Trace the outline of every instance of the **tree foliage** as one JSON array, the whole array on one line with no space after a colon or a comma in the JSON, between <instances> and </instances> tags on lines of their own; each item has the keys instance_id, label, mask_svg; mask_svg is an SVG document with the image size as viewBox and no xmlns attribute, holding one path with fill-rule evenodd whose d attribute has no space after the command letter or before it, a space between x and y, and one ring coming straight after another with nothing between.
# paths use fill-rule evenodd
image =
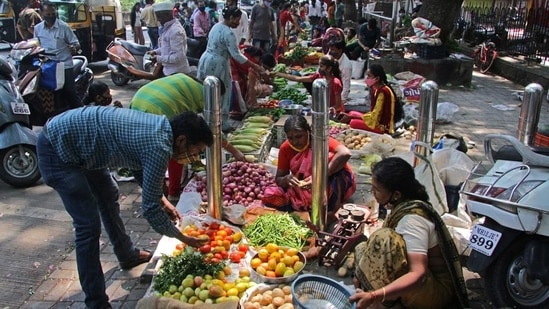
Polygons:
<instances>
[{"instance_id":1,"label":"tree foliage","mask_svg":"<svg viewBox=\"0 0 549 309\"><path fill-rule=\"evenodd\" d=\"M136 2L139 2L139 0L120 0L122 9L122 12L127 12L128 14L131 10L131 9Z\"/></svg>"}]
</instances>

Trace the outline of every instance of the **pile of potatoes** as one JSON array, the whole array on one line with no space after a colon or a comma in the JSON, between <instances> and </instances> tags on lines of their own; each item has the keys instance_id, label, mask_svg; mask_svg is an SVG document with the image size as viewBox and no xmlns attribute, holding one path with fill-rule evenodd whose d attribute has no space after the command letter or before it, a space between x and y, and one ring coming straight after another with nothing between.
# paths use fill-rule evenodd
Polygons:
<instances>
[{"instance_id":1,"label":"pile of potatoes","mask_svg":"<svg viewBox=\"0 0 549 309\"><path fill-rule=\"evenodd\" d=\"M285 284L275 285L270 285L263 284L255 286L256 287L247 298L245 302L241 303L243 309L294 309L291 291L291 287Z\"/></svg>"},{"instance_id":2,"label":"pile of potatoes","mask_svg":"<svg viewBox=\"0 0 549 309\"><path fill-rule=\"evenodd\" d=\"M351 150L359 150L363 148L367 144L371 142L371 138L367 132L361 132L354 130L347 130L337 135L336 139L342 143Z\"/></svg>"}]
</instances>

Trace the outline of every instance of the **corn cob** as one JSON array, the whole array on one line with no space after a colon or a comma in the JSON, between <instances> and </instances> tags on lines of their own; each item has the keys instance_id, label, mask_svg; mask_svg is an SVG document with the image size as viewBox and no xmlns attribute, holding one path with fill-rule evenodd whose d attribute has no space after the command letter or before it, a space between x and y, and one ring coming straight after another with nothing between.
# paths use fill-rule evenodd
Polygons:
<instances>
[{"instance_id":1,"label":"corn cob","mask_svg":"<svg viewBox=\"0 0 549 309\"><path fill-rule=\"evenodd\" d=\"M266 129L271 127L271 124L266 123L254 122L243 123L243 128L264 128Z\"/></svg>"},{"instance_id":2,"label":"corn cob","mask_svg":"<svg viewBox=\"0 0 549 309\"><path fill-rule=\"evenodd\" d=\"M264 128L250 127L246 128L242 128L237 130L232 133L234 134L238 134L242 133L247 134L264 134L268 132L268 130Z\"/></svg>"},{"instance_id":3,"label":"corn cob","mask_svg":"<svg viewBox=\"0 0 549 309\"><path fill-rule=\"evenodd\" d=\"M261 116L257 115L259 116L251 116L245 119L245 122L248 123L254 123L252 122L259 123L265 123L270 124L273 122L271 118L267 116Z\"/></svg>"},{"instance_id":4,"label":"corn cob","mask_svg":"<svg viewBox=\"0 0 549 309\"><path fill-rule=\"evenodd\" d=\"M247 153L256 151L258 148L250 146L242 145L234 145L235 148L243 153Z\"/></svg>"},{"instance_id":5,"label":"corn cob","mask_svg":"<svg viewBox=\"0 0 549 309\"><path fill-rule=\"evenodd\" d=\"M259 148L262 146L262 143L260 142L249 140L230 140L231 145L236 146L236 145L249 146Z\"/></svg>"}]
</instances>

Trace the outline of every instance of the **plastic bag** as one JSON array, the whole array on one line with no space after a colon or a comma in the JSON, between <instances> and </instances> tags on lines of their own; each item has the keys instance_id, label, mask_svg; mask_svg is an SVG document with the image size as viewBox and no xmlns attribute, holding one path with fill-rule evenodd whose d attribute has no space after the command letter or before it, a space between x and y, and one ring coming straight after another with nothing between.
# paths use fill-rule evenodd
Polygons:
<instances>
[{"instance_id":1,"label":"plastic bag","mask_svg":"<svg viewBox=\"0 0 549 309\"><path fill-rule=\"evenodd\" d=\"M357 60L350 60L352 68L351 78L354 79L361 79L363 75L364 71L365 60L359 59Z\"/></svg>"},{"instance_id":2,"label":"plastic bag","mask_svg":"<svg viewBox=\"0 0 549 309\"><path fill-rule=\"evenodd\" d=\"M406 124L411 125L417 125L417 121L419 116L419 113L417 109L417 105L413 104L405 104L403 107L404 113L404 117L403 119Z\"/></svg>"},{"instance_id":3,"label":"plastic bag","mask_svg":"<svg viewBox=\"0 0 549 309\"><path fill-rule=\"evenodd\" d=\"M361 152L378 154L383 157L394 150L396 142L391 136L386 134L382 135L377 134L375 135L371 135L371 141L364 146L361 150Z\"/></svg>"},{"instance_id":4,"label":"plastic bag","mask_svg":"<svg viewBox=\"0 0 549 309\"><path fill-rule=\"evenodd\" d=\"M448 210L447 199L444 184L438 173L435 165L432 160L432 156L424 156L414 150L414 155L420 161L414 169L416 178L420 183L424 185L429 196L429 200L434 209L441 215L449 211ZM431 151L432 151L431 147L427 144L415 141L415 145L425 147Z\"/></svg>"},{"instance_id":5,"label":"plastic bag","mask_svg":"<svg viewBox=\"0 0 549 309\"><path fill-rule=\"evenodd\" d=\"M452 122L454 116L459 110L459 106L453 103L447 102L442 102L437 104L437 110L436 123L448 123Z\"/></svg>"}]
</instances>

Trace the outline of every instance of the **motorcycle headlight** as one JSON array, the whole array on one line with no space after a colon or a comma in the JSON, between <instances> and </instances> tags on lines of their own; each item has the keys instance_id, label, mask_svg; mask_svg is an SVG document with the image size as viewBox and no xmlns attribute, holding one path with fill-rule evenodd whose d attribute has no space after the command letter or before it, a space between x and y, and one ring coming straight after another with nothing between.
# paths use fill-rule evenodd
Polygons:
<instances>
[{"instance_id":1,"label":"motorcycle headlight","mask_svg":"<svg viewBox=\"0 0 549 309\"><path fill-rule=\"evenodd\" d=\"M10 53L10 57L16 61L20 61L25 57L30 54L30 52L33 50L30 48L28 49L12 49Z\"/></svg>"}]
</instances>

